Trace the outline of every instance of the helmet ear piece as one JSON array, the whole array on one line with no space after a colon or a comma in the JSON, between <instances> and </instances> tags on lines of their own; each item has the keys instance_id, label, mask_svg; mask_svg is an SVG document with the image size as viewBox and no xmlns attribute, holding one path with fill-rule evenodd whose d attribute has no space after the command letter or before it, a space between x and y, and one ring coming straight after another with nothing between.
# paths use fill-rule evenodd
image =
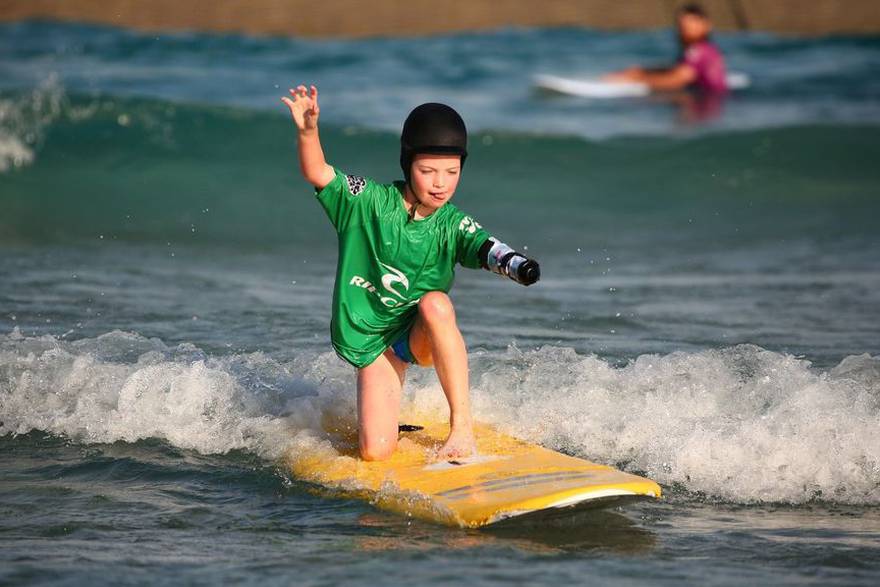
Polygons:
<instances>
[{"instance_id":1,"label":"helmet ear piece","mask_svg":"<svg viewBox=\"0 0 880 587\"><path fill-rule=\"evenodd\" d=\"M400 163L406 184L412 187L411 183L412 175L412 167L415 157L418 153L413 149L407 145L401 145Z\"/></svg>"},{"instance_id":2,"label":"helmet ear piece","mask_svg":"<svg viewBox=\"0 0 880 587\"><path fill-rule=\"evenodd\" d=\"M400 157L400 165L403 172L406 183L409 184L411 179L411 168L412 164L413 156L406 147L402 147Z\"/></svg>"}]
</instances>

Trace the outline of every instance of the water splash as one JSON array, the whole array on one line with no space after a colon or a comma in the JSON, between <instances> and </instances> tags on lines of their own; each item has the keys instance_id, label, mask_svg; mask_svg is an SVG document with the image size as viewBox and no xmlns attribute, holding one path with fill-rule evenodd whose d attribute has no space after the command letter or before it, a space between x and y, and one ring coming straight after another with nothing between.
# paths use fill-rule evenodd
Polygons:
<instances>
[{"instance_id":1,"label":"water splash","mask_svg":"<svg viewBox=\"0 0 880 587\"><path fill-rule=\"evenodd\" d=\"M849 356L829 372L817 371L806 360L748 345L665 356L644 355L619 368L595 356L582 356L567 348L549 347L523 352L513 347L502 353L479 352L471 355L475 415L511 434L587 458L645 472L661 482L737 503L761 501L801 503L816 499L853 504L880 504L880 358L867 355ZM49 336L26 337L16 330L0 337L0 434L20 434L36 429L88 443L129 442L148 437L162 438L178 447L211 454L243 449L273 461L289 451L334 450L323 440L322 419L354 419L355 397L350 369L330 353L281 359L258 353L211 357L189 343L170 347L158 340L116 331L95 338L69 342ZM415 370L409 379L402 418L427 413L446 414L444 399L431 370Z\"/></svg>"},{"instance_id":2,"label":"water splash","mask_svg":"<svg viewBox=\"0 0 880 587\"><path fill-rule=\"evenodd\" d=\"M65 436L77 442L93 443L130 442L145 438L161 438L176 446L209 454L245 449L269 459L279 456L296 430L316 427L320 419L311 405L318 394L309 383L292 375L287 367L259 353L210 359L190 343L167 348L161 341L119 331L70 343L49 336L25 338L16 330L0 340L0 434L22 434L34 429Z\"/></svg>"},{"instance_id":3,"label":"water splash","mask_svg":"<svg viewBox=\"0 0 880 587\"><path fill-rule=\"evenodd\" d=\"M19 168L33 163L36 151L42 142L47 127L61 115L64 92L55 75L48 77L28 93L14 98L0 99L0 173L5 172L12 168Z\"/></svg>"},{"instance_id":4,"label":"water splash","mask_svg":"<svg viewBox=\"0 0 880 587\"><path fill-rule=\"evenodd\" d=\"M867 355L849 356L828 373L813 370L808 361L747 344L729 348L691 353L641 356L619 369L594 356L579 356L569 349L548 347L527 353L512 351L481 375L476 393L477 411L508 431L558 449L645 472L662 483L677 483L695 491L737 502L770 501L800 503L815 499L855 503L880 503L880 439L876 433L880 420L880 358Z\"/></svg>"}]
</instances>

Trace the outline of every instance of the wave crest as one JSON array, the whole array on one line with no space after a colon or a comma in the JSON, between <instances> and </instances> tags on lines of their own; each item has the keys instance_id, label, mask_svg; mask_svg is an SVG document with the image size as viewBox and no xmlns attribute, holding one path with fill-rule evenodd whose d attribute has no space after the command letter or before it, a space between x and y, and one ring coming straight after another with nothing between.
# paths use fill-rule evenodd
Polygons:
<instances>
[{"instance_id":1,"label":"wave crest","mask_svg":"<svg viewBox=\"0 0 880 587\"><path fill-rule=\"evenodd\" d=\"M579 356L571 350L548 347L525 353L513 352L481 376L478 411L486 410L503 429L564 451L646 472L663 484L682 484L686 489L737 502L763 501L801 503L815 499L853 503L880 503L880 438L876 433L880 420L880 358L867 355L849 356L828 373L812 369L809 361L748 344L730 348L665 355L643 355L619 369L594 356Z\"/></svg>"},{"instance_id":2,"label":"wave crest","mask_svg":"<svg viewBox=\"0 0 880 587\"><path fill-rule=\"evenodd\" d=\"M500 353L481 351L471 355L475 415L509 433L570 453L644 472L664 484L736 502L806 502L817 499L840 503L879 504L880 496L880 357L849 356L831 371L816 371L807 360L746 344L724 349L641 356L621 367L567 348L549 347L523 352L514 347ZM21 434L36 429L88 443L128 442L155 436L178 447L211 454L244 449L270 460L322 441L322 421L355 418L355 396L350 368L329 353L278 360L259 352L210 358L191 343L170 347L158 340L118 331L74 342L52 337L24 337L16 330L0 339L0 434ZM445 414L445 400L431 371L416 370L408 382L403 419L419 414Z\"/></svg>"},{"instance_id":3,"label":"wave crest","mask_svg":"<svg viewBox=\"0 0 880 587\"><path fill-rule=\"evenodd\" d=\"M31 164L34 160L36 150L43 140L46 128L62 114L62 106L65 94L56 76L50 76L28 93L15 97L0 100L0 173Z\"/></svg>"}]
</instances>

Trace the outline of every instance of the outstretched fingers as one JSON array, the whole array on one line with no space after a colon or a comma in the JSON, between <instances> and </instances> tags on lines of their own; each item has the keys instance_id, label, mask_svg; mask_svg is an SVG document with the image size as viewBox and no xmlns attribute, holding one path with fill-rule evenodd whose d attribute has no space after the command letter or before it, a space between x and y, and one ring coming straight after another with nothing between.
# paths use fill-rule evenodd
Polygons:
<instances>
[{"instance_id":1,"label":"outstretched fingers","mask_svg":"<svg viewBox=\"0 0 880 587\"><path fill-rule=\"evenodd\" d=\"M311 85L307 88L305 85L301 84L293 88L288 88L289 96L281 96L281 101L288 107L298 127L302 129L306 127L311 128L315 127L319 111L317 99L318 93L316 86Z\"/></svg>"},{"instance_id":2,"label":"outstretched fingers","mask_svg":"<svg viewBox=\"0 0 880 587\"><path fill-rule=\"evenodd\" d=\"M296 120L297 112L296 114L297 107L295 103L292 99L282 95L281 100L288 108L292 117Z\"/></svg>"},{"instance_id":3,"label":"outstretched fingers","mask_svg":"<svg viewBox=\"0 0 880 587\"><path fill-rule=\"evenodd\" d=\"M308 93L305 86L301 85L297 87L288 89L289 93L294 101L307 97Z\"/></svg>"},{"instance_id":4,"label":"outstretched fingers","mask_svg":"<svg viewBox=\"0 0 880 587\"><path fill-rule=\"evenodd\" d=\"M290 88L289 93L294 102L301 100L305 101L310 104L317 104L318 92L316 86L312 85L308 88L304 85L301 84L295 88Z\"/></svg>"},{"instance_id":5,"label":"outstretched fingers","mask_svg":"<svg viewBox=\"0 0 880 587\"><path fill-rule=\"evenodd\" d=\"M312 101L312 109L315 114L319 114L318 95L318 91L316 85L310 85L310 97Z\"/></svg>"}]
</instances>

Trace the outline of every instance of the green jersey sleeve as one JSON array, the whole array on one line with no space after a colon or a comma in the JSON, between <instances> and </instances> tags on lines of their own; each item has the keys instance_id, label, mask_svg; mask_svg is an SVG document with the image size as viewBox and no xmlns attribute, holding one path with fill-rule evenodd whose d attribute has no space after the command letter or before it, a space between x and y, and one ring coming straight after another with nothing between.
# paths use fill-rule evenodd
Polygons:
<instances>
[{"instance_id":1,"label":"green jersey sleeve","mask_svg":"<svg viewBox=\"0 0 880 587\"><path fill-rule=\"evenodd\" d=\"M353 219L358 215L358 211L366 207L366 201L372 197L375 186L375 182L371 179L360 176L346 174L334 168L336 174L333 180L322 189L316 189L316 197L326 213L337 232L344 232L351 224Z\"/></svg>"},{"instance_id":2,"label":"green jersey sleeve","mask_svg":"<svg viewBox=\"0 0 880 587\"><path fill-rule=\"evenodd\" d=\"M458 241L457 245L457 260L462 266L473 269L478 269L482 266L479 257L479 250L484 243L490 236L488 232L475 220L471 217L462 213L459 218L456 232Z\"/></svg>"}]
</instances>

